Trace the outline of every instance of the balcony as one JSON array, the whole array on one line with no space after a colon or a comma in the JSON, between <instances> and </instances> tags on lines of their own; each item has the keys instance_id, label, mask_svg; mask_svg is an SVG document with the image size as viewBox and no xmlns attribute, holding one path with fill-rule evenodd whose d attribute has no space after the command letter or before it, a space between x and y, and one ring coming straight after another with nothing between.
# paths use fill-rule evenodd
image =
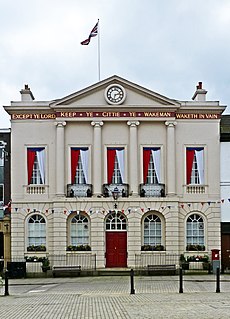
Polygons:
<instances>
[{"instance_id":1,"label":"balcony","mask_svg":"<svg viewBox=\"0 0 230 319\"><path fill-rule=\"evenodd\" d=\"M90 184L68 184L67 187L67 197L92 197L92 185Z\"/></svg>"},{"instance_id":2,"label":"balcony","mask_svg":"<svg viewBox=\"0 0 230 319\"><path fill-rule=\"evenodd\" d=\"M202 194L206 193L205 186L206 185L194 184L195 185L189 184L191 185L186 185L186 193L189 194Z\"/></svg>"},{"instance_id":3,"label":"balcony","mask_svg":"<svg viewBox=\"0 0 230 319\"><path fill-rule=\"evenodd\" d=\"M103 184L103 196L106 197L113 197L113 192L116 187L118 197L129 197L129 185L127 184Z\"/></svg>"},{"instance_id":4,"label":"balcony","mask_svg":"<svg viewBox=\"0 0 230 319\"><path fill-rule=\"evenodd\" d=\"M140 184L140 197L165 197L165 184Z\"/></svg>"},{"instance_id":5,"label":"balcony","mask_svg":"<svg viewBox=\"0 0 230 319\"><path fill-rule=\"evenodd\" d=\"M34 185L30 184L32 185L26 185L26 193L32 195L38 195L45 194L46 192L46 190L47 186L43 184L32 184Z\"/></svg>"}]
</instances>

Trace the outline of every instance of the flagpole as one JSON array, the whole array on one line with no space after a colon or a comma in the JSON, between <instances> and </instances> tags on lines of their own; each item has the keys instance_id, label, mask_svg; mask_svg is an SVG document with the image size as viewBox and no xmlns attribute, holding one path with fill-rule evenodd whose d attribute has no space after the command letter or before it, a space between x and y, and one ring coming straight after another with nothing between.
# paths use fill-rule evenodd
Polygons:
<instances>
[{"instance_id":1,"label":"flagpole","mask_svg":"<svg viewBox=\"0 0 230 319\"><path fill-rule=\"evenodd\" d=\"M100 31L99 18L98 20L98 78L100 82Z\"/></svg>"}]
</instances>

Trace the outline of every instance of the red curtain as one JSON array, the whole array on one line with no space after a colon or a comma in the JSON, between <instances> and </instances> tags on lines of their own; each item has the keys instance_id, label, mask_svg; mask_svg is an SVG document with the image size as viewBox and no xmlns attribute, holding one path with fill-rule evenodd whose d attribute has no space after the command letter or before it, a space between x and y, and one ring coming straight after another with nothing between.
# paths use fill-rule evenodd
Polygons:
<instances>
[{"instance_id":1,"label":"red curtain","mask_svg":"<svg viewBox=\"0 0 230 319\"><path fill-rule=\"evenodd\" d=\"M71 183L74 184L74 180L76 175L76 171L79 159L80 151L80 149L71 149Z\"/></svg>"},{"instance_id":2,"label":"red curtain","mask_svg":"<svg viewBox=\"0 0 230 319\"><path fill-rule=\"evenodd\" d=\"M150 160L151 150L149 149L144 149L143 152L143 181L145 184L147 180L148 168Z\"/></svg>"},{"instance_id":3,"label":"red curtain","mask_svg":"<svg viewBox=\"0 0 230 319\"><path fill-rule=\"evenodd\" d=\"M33 170L34 163L35 159L36 151L32 149L27 149L27 164L28 180L28 186L31 182L31 181Z\"/></svg>"},{"instance_id":4,"label":"red curtain","mask_svg":"<svg viewBox=\"0 0 230 319\"><path fill-rule=\"evenodd\" d=\"M191 183L191 177L192 167L194 159L195 150L193 149L187 149L186 152L186 169L187 181L187 185Z\"/></svg>"},{"instance_id":5,"label":"red curtain","mask_svg":"<svg viewBox=\"0 0 230 319\"><path fill-rule=\"evenodd\" d=\"M107 170L108 184L111 184L112 183L112 179L114 170L115 158L116 153L116 149L107 149Z\"/></svg>"}]
</instances>

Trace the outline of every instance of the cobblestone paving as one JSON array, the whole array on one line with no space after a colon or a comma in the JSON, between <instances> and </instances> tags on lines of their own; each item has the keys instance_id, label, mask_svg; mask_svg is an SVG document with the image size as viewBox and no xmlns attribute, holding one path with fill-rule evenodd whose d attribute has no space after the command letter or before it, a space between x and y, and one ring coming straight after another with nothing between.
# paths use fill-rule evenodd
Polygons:
<instances>
[{"instance_id":1,"label":"cobblestone paving","mask_svg":"<svg viewBox=\"0 0 230 319\"><path fill-rule=\"evenodd\" d=\"M148 319L152 318L165 319L169 318L198 319L202 318L211 319L230 319L230 277L221 277L221 293L215 293L216 285L214 276L196 277L185 277L183 285L184 289L184 293L179 293L179 282L177 277L172 277L135 277L135 294L130 295L130 282L129 277L97 277L57 278L10 280L10 284L9 288L10 296L0 296L0 319L38 319L42 318L51 319L57 318L68 319L72 318L83 319Z\"/></svg>"}]
</instances>

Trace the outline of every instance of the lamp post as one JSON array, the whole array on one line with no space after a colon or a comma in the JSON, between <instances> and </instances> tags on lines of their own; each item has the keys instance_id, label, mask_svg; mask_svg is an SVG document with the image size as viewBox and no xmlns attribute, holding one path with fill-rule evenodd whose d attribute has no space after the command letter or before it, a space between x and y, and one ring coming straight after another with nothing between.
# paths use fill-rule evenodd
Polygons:
<instances>
[{"instance_id":1,"label":"lamp post","mask_svg":"<svg viewBox=\"0 0 230 319\"><path fill-rule=\"evenodd\" d=\"M116 186L112 192L112 195L115 201L118 199L119 195L119 193L120 193L118 188ZM115 210L117 208L117 204L115 202L114 206Z\"/></svg>"}]
</instances>

